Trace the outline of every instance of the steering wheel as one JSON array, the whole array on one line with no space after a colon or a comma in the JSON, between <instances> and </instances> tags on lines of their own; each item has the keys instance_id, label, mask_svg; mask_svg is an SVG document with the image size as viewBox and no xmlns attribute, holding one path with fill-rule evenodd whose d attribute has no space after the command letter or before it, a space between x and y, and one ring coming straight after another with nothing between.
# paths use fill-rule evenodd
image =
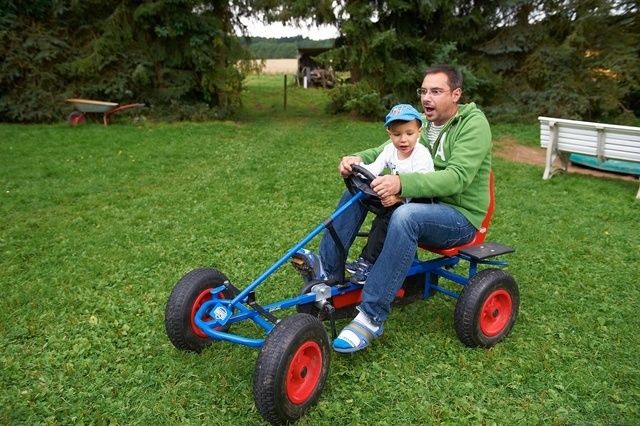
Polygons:
<instances>
[{"instance_id":1,"label":"steering wheel","mask_svg":"<svg viewBox=\"0 0 640 426\"><path fill-rule=\"evenodd\" d=\"M346 186L350 193L355 195L358 191L362 191L365 195L360 201L368 210L376 214L380 213L384 208L378 195L371 187L371 182L377 177L361 165L351 164L352 174L345 178L344 179Z\"/></svg>"}]
</instances>

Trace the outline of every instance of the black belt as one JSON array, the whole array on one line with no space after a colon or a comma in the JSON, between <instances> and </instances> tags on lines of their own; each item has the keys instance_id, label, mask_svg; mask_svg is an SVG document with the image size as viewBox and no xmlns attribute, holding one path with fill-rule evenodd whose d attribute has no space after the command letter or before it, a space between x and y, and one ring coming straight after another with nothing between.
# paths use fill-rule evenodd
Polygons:
<instances>
[{"instance_id":1,"label":"black belt","mask_svg":"<svg viewBox=\"0 0 640 426\"><path fill-rule=\"evenodd\" d=\"M413 203L427 203L425 204L437 203L437 200L434 198L428 198L421 197L417 198L412 198L410 202Z\"/></svg>"}]
</instances>

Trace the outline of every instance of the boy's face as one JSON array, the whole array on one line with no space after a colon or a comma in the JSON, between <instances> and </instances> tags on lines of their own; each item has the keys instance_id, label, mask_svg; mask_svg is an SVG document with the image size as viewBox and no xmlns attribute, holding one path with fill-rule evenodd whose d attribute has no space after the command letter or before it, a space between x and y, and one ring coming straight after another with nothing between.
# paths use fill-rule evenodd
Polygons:
<instances>
[{"instance_id":1,"label":"boy's face","mask_svg":"<svg viewBox=\"0 0 640 426\"><path fill-rule=\"evenodd\" d=\"M393 144L399 152L405 158L409 156L413 150L417 142L420 135L420 126L417 120L413 120L406 122L402 122L400 121L391 123L387 131Z\"/></svg>"},{"instance_id":2,"label":"boy's face","mask_svg":"<svg viewBox=\"0 0 640 426\"><path fill-rule=\"evenodd\" d=\"M457 113L457 103L460 98L462 92L460 88L451 90L447 75L443 73L435 73L426 75L420 88L429 90L429 92L421 96L421 101L427 120L439 126L444 124Z\"/></svg>"}]
</instances>

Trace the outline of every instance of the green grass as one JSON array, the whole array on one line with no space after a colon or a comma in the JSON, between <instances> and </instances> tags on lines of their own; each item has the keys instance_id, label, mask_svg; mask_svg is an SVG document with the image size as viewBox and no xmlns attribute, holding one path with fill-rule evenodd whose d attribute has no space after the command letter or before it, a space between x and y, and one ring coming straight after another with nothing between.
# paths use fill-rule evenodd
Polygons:
<instances>
[{"instance_id":1,"label":"green grass","mask_svg":"<svg viewBox=\"0 0 640 426\"><path fill-rule=\"evenodd\" d=\"M538 125L527 123L514 124L514 123L505 124L497 123L492 125L491 129L494 140L499 141L505 138L512 139L523 145L534 147L540 147L540 131Z\"/></svg>"},{"instance_id":2,"label":"green grass","mask_svg":"<svg viewBox=\"0 0 640 426\"><path fill-rule=\"evenodd\" d=\"M282 111L282 77L250 79L244 111L235 122L125 125L123 117L107 128L94 123L73 129L66 125L0 126L0 402L0 424L261 424L252 400L251 379L258 351L221 342L199 355L177 352L165 336L163 322L165 302L175 282L186 272L198 266L214 266L227 274L236 286L245 286L330 213L343 187L336 170L339 156L379 143L385 137L380 123L364 123L325 115L326 93L290 87L288 111ZM635 424L639 421L640 379L638 306L640 289L637 183L569 174L542 181L542 168L495 159L497 206L489 238L516 247L509 270L521 286L521 314L509 338L491 350L468 349L459 344L452 326L454 302L442 296L395 309L387 323L385 335L368 350L352 356L333 356L329 381L317 406L299 424ZM258 291L258 299L266 301L296 294L301 283L291 268L282 268ZM494 126L495 137L536 135L536 122L517 126Z\"/></svg>"}]
</instances>

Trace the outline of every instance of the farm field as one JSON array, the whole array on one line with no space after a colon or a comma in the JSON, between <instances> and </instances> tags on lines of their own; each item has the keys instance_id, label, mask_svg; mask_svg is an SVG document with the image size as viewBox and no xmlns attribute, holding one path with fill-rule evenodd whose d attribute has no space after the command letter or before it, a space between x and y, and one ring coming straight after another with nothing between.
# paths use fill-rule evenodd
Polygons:
<instances>
[{"instance_id":1,"label":"farm field","mask_svg":"<svg viewBox=\"0 0 640 426\"><path fill-rule=\"evenodd\" d=\"M297 71L297 59L265 59L265 67L262 71L266 74L295 74Z\"/></svg>"},{"instance_id":2,"label":"farm field","mask_svg":"<svg viewBox=\"0 0 640 426\"><path fill-rule=\"evenodd\" d=\"M248 79L243 112L233 121L198 123L133 123L120 116L108 128L94 122L71 129L66 123L51 125L0 125L0 415L0 424L175 424L254 425L263 423L254 405L251 386L257 350L219 342L198 355L175 350L164 333L165 302L175 282L190 269L206 266L218 268L238 287L244 287L331 212L345 185L335 171L340 157L384 141L382 124L326 115L327 91L290 86L286 111L282 104L282 75L262 75ZM509 337L491 350L468 349L459 342L453 328L454 300L440 296L393 309L383 336L366 351L350 356L333 355L328 382L319 402L298 425L371 424L637 424L640 420L639 300L640 204L634 199L638 182L568 173L542 182L542 166L514 162L495 156L496 208L488 239L515 247L508 270L518 281L521 299L520 316ZM292 268L284 266L257 293L258 301L266 302L297 294L302 283ZM496 151L507 141L536 146L538 123L492 123Z\"/></svg>"}]
</instances>

